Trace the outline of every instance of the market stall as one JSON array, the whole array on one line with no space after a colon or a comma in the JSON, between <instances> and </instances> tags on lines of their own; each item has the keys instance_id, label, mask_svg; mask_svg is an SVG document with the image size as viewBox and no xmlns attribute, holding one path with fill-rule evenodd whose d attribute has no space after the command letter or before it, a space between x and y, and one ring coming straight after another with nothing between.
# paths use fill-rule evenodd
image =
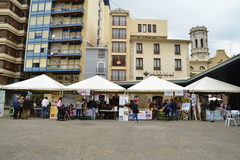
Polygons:
<instances>
[{"instance_id":1,"label":"market stall","mask_svg":"<svg viewBox=\"0 0 240 160\"><path fill-rule=\"evenodd\" d=\"M48 98L51 103L51 108L50 118L56 119L57 117L57 111L56 104L59 97L62 96L62 92L65 90L65 86L61 84L53 79L44 74L39 76L33 77L33 78L18 82L8 85L4 86L3 89L6 90L22 91L26 91L27 93L25 94L33 96L33 97L38 95L41 94L41 98L37 98L39 99L39 101L44 97L48 97ZM37 113L41 112L41 108L38 104L34 105L34 113ZM34 95L30 94L34 92Z\"/></svg>"},{"instance_id":2,"label":"market stall","mask_svg":"<svg viewBox=\"0 0 240 160\"><path fill-rule=\"evenodd\" d=\"M170 101L172 98L177 97L176 100L180 103L182 103L184 92L183 93L184 88L178 85L163 79L153 76L150 77L146 79L127 89L128 93L130 93L130 99L138 99L139 103L140 113L146 113L146 118L142 118L145 116L140 116L143 114L139 114L141 119L146 120L151 119L155 112L157 112L159 116L163 115L163 107L165 106L161 105L167 100ZM129 120L131 117L131 115L129 115ZM159 117L155 117L156 120ZM158 105L158 107L155 106Z\"/></svg>"},{"instance_id":3,"label":"market stall","mask_svg":"<svg viewBox=\"0 0 240 160\"><path fill-rule=\"evenodd\" d=\"M209 110L206 110L208 104L210 100L212 100L218 102L218 101L222 103L223 104L225 104L220 109L220 104L215 112L215 120L220 120L224 119L224 114L222 113L224 110L225 106L229 103L228 100L229 97L225 94L232 93L240 93L240 87L236 86L208 77L205 77L185 87L185 89L189 90L194 96L191 106L192 106L192 111L194 115L195 119L209 120L210 114Z\"/></svg>"},{"instance_id":4,"label":"market stall","mask_svg":"<svg viewBox=\"0 0 240 160\"><path fill-rule=\"evenodd\" d=\"M98 112L99 118L103 119L107 118L112 119L116 119L118 115L118 102L116 102L115 98L120 94L124 93L126 90L122 87L99 76L96 76L89 78L66 87L68 91L74 91L79 94L74 95L78 97L80 93L83 97L89 100L95 99L96 100L100 102L104 103L104 107L99 108Z\"/></svg>"}]
</instances>

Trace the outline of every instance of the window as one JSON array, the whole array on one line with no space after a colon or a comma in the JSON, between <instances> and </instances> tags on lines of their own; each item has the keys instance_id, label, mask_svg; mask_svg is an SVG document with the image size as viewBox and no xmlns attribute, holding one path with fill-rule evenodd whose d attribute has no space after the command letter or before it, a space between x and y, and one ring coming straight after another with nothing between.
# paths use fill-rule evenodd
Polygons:
<instances>
[{"instance_id":1,"label":"window","mask_svg":"<svg viewBox=\"0 0 240 160\"><path fill-rule=\"evenodd\" d=\"M136 70L143 70L143 58L136 58Z\"/></svg>"},{"instance_id":2,"label":"window","mask_svg":"<svg viewBox=\"0 0 240 160\"><path fill-rule=\"evenodd\" d=\"M142 32L142 25L140 24L138 24L138 32Z\"/></svg>"},{"instance_id":3,"label":"window","mask_svg":"<svg viewBox=\"0 0 240 160\"><path fill-rule=\"evenodd\" d=\"M31 17L30 24L31 25L36 25L36 17Z\"/></svg>"},{"instance_id":4,"label":"window","mask_svg":"<svg viewBox=\"0 0 240 160\"><path fill-rule=\"evenodd\" d=\"M113 39L126 39L126 29L113 29L112 31L112 35Z\"/></svg>"},{"instance_id":5,"label":"window","mask_svg":"<svg viewBox=\"0 0 240 160\"><path fill-rule=\"evenodd\" d=\"M175 55L180 55L180 45L175 45Z\"/></svg>"},{"instance_id":6,"label":"window","mask_svg":"<svg viewBox=\"0 0 240 160\"><path fill-rule=\"evenodd\" d=\"M41 39L42 37L42 32L40 31L36 31L35 35L35 39Z\"/></svg>"},{"instance_id":7,"label":"window","mask_svg":"<svg viewBox=\"0 0 240 160\"><path fill-rule=\"evenodd\" d=\"M116 52L125 53L126 51L126 43L124 42L113 42L112 45L112 52Z\"/></svg>"},{"instance_id":8,"label":"window","mask_svg":"<svg viewBox=\"0 0 240 160\"><path fill-rule=\"evenodd\" d=\"M161 70L161 59L159 58L154 58L154 70Z\"/></svg>"},{"instance_id":9,"label":"window","mask_svg":"<svg viewBox=\"0 0 240 160\"><path fill-rule=\"evenodd\" d=\"M37 11L38 7L38 4L36 3L35 2L32 6L32 11Z\"/></svg>"},{"instance_id":10,"label":"window","mask_svg":"<svg viewBox=\"0 0 240 160\"><path fill-rule=\"evenodd\" d=\"M34 47L34 53L40 53L40 44L35 44Z\"/></svg>"},{"instance_id":11,"label":"window","mask_svg":"<svg viewBox=\"0 0 240 160\"><path fill-rule=\"evenodd\" d=\"M48 38L49 36L49 31L43 31L42 34L42 38Z\"/></svg>"},{"instance_id":12,"label":"window","mask_svg":"<svg viewBox=\"0 0 240 160\"><path fill-rule=\"evenodd\" d=\"M148 24L148 32L151 33L151 26L152 28L151 24Z\"/></svg>"},{"instance_id":13,"label":"window","mask_svg":"<svg viewBox=\"0 0 240 160\"><path fill-rule=\"evenodd\" d=\"M98 53L98 59L105 59L105 50L99 50Z\"/></svg>"},{"instance_id":14,"label":"window","mask_svg":"<svg viewBox=\"0 0 240 160\"><path fill-rule=\"evenodd\" d=\"M50 16L45 16L44 19L44 24L50 24Z\"/></svg>"},{"instance_id":15,"label":"window","mask_svg":"<svg viewBox=\"0 0 240 160\"><path fill-rule=\"evenodd\" d=\"M48 2L47 4L46 2L45 11L51 10L51 2Z\"/></svg>"},{"instance_id":16,"label":"window","mask_svg":"<svg viewBox=\"0 0 240 160\"><path fill-rule=\"evenodd\" d=\"M143 80L143 77L136 77L136 80Z\"/></svg>"},{"instance_id":17,"label":"window","mask_svg":"<svg viewBox=\"0 0 240 160\"><path fill-rule=\"evenodd\" d=\"M45 3L39 3L39 7L38 10L40 11L44 10Z\"/></svg>"},{"instance_id":18,"label":"window","mask_svg":"<svg viewBox=\"0 0 240 160\"><path fill-rule=\"evenodd\" d=\"M142 43L137 43L136 46L136 52L138 53L142 53Z\"/></svg>"},{"instance_id":19,"label":"window","mask_svg":"<svg viewBox=\"0 0 240 160\"><path fill-rule=\"evenodd\" d=\"M44 48L41 48L40 51L40 53L43 53L44 52Z\"/></svg>"},{"instance_id":20,"label":"window","mask_svg":"<svg viewBox=\"0 0 240 160\"><path fill-rule=\"evenodd\" d=\"M195 43L195 48L198 48L198 40L196 38Z\"/></svg>"},{"instance_id":21,"label":"window","mask_svg":"<svg viewBox=\"0 0 240 160\"><path fill-rule=\"evenodd\" d=\"M146 24L143 24L143 31L145 34L147 29L146 28Z\"/></svg>"},{"instance_id":22,"label":"window","mask_svg":"<svg viewBox=\"0 0 240 160\"><path fill-rule=\"evenodd\" d=\"M201 39L201 47L204 47L203 43L203 39Z\"/></svg>"},{"instance_id":23,"label":"window","mask_svg":"<svg viewBox=\"0 0 240 160\"><path fill-rule=\"evenodd\" d=\"M160 48L159 44L154 44L154 54L160 54Z\"/></svg>"},{"instance_id":24,"label":"window","mask_svg":"<svg viewBox=\"0 0 240 160\"><path fill-rule=\"evenodd\" d=\"M112 66L126 66L125 56L119 55L116 55L112 56Z\"/></svg>"},{"instance_id":25,"label":"window","mask_svg":"<svg viewBox=\"0 0 240 160\"><path fill-rule=\"evenodd\" d=\"M156 33L156 26L157 25L153 24L153 33Z\"/></svg>"},{"instance_id":26,"label":"window","mask_svg":"<svg viewBox=\"0 0 240 160\"><path fill-rule=\"evenodd\" d=\"M175 59L175 70L177 71L181 71L181 59Z\"/></svg>"},{"instance_id":27,"label":"window","mask_svg":"<svg viewBox=\"0 0 240 160\"><path fill-rule=\"evenodd\" d=\"M33 31L34 32L29 32L29 39L34 39L35 37L35 32Z\"/></svg>"},{"instance_id":28,"label":"window","mask_svg":"<svg viewBox=\"0 0 240 160\"><path fill-rule=\"evenodd\" d=\"M32 67L35 68L39 68L40 64L38 63L33 63Z\"/></svg>"},{"instance_id":29,"label":"window","mask_svg":"<svg viewBox=\"0 0 240 160\"><path fill-rule=\"evenodd\" d=\"M112 81L125 81L126 79L126 71L124 70L112 70Z\"/></svg>"},{"instance_id":30,"label":"window","mask_svg":"<svg viewBox=\"0 0 240 160\"><path fill-rule=\"evenodd\" d=\"M113 26L126 26L126 16L113 16Z\"/></svg>"},{"instance_id":31,"label":"window","mask_svg":"<svg viewBox=\"0 0 240 160\"><path fill-rule=\"evenodd\" d=\"M27 52L33 52L34 50L34 45L30 44L29 43L27 50Z\"/></svg>"},{"instance_id":32,"label":"window","mask_svg":"<svg viewBox=\"0 0 240 160\"><path fill-rule=\"evenodd\" d=\"M37 19L37 25L42 25L43 23L43 16L39 16Z\"/></svg>"},{"instance_id":33,"label":"window","mask_svg":"<svg viewBox=\"0 0 240 160\"><path fill-rule=\"evenodd\" d=\"M206 70L205 69L205 67L204 66L200 66L199 70L200 69L202 71Z\"/></svg>"},{"instance_id":34,"label":"window","mask_svg":"<svg viewBox=\"0 0 240 160\"><path fill-rule=\"evenodd\" d=\"M105 63L103 62L98 62L97 65L97 74L105 74L106 70L105 67Z\"/></svg>"}]
</instances>

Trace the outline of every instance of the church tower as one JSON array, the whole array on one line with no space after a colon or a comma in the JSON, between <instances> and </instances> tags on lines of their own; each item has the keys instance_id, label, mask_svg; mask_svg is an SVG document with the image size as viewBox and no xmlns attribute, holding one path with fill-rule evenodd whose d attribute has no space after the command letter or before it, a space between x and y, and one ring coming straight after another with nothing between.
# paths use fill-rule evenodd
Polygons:
<instances>
[{"instance_id":1,"label":"church tower","mask_svg":"<svg viewBox=\"0 0 240 160\"><path fill-rule=\"evenodd\" d=\"M191 58L194 59L192 58L200 59L204 59L209 58L208 38L208 32L206 27L204 26L199 26L191 28L190 33L189 32L192 43L191 46Z\"/></svg>"}]
</instances>

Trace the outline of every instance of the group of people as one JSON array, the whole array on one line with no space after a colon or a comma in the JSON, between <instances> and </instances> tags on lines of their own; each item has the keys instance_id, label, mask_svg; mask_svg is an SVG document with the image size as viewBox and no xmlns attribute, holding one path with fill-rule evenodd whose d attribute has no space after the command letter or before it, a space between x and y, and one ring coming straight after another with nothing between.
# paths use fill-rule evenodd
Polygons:
<instances>
[{"instance_id":1,"label":"group of people","mask_svg":"<svg viewBox=\"0 0 240 160\"><path fill-rule=\"evenodd\" d=\"M13 119L28 119L28 114L30 108L31 110L32 106L32 102L29 97L30 96L26 96L24 99L24 97L16 96L13 100L13 108L14 110Z\"/></svg>"}]
</instances>

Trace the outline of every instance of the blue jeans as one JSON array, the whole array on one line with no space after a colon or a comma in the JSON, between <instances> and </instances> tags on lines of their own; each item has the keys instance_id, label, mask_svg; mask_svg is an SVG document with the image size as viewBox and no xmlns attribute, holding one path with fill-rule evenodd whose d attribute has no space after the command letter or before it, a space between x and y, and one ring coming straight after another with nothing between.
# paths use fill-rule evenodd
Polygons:
<instances>
[{"instance_id":1,"label":"blue jeans","mask_svg":"<svg viewBox=\"0 0 240 160\"><path fill-rule=\"evenodd\" d=\"M138 117L137 113L133 113L132 121L134 121L135 118L137 122L138 121Z\"/></svg>"},{"instance_id":2,"label":"blue jeans","mask_svg":"<svg viewBox=\"0 0 240 160\"><path fill-rule=\"evenodd\" d=\"M96 120L96 109L94 108L92 108L92 113L93 111L92 116L92 120Z\"/></svg>"},{"instance_id":3,"label":"blue jeans","mask_svg":"<svg viewBox=\"0 0 240 160\"><path fill-rule=\"evenodd\" d=\"M80 119L81 111L81 109L76 109L76 119Z\"/></svg>"},{"instance_id":4,"label":"blue jeans","mask_svg":"<svg viewBox=\"0 0 240 160\"><path fill-rule=\"evenodd\" d=\"M46 118L47 114L47 107L42 107L42 117L43 119Z\"/></svg>"},{"instance_id":5,"label":"blue jeans","mask_svg":"<svg viewBox=\"0 0 240 160\"><path fill-rule=\"evenodd\" d=\"M165 114L166 120L169 120L170 114L169 116L170 110L165 110Z\"/></svg>"},{"instance_id":6,"label":"blue jeans","mask_svg":"<svg viewBox=\"0 0 240 160\"><path fill-rule=\"evenodd\" d=\"M172 116L172 120L174 120L174 115L176 118L177 121L178 119L178 111L176 110L172 110L171 114Z\"/></svg>"}]
</instances>

